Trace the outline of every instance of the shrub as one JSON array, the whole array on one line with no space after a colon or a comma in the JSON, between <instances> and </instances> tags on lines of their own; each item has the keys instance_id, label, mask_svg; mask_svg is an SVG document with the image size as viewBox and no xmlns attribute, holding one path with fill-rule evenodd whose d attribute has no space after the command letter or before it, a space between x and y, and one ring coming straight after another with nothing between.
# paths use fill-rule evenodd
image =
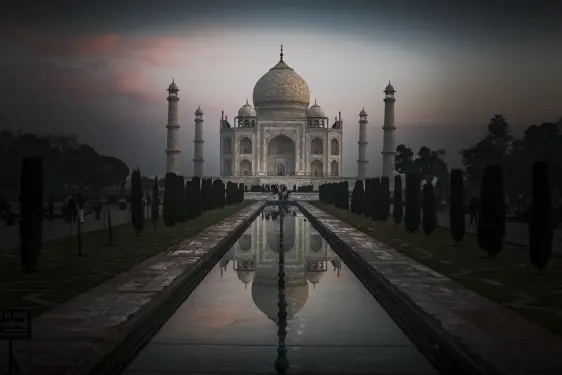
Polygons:
<instances>
[{"instance_id":1,"label":"shrub","mask_svg":"<svg viewBox=\"0 0 562 375\"><path fill-rule=\"evenodd\" d=\"M390 214L390 185L388 177L381 177L380 196L380 218L384 223L389 218Z\"/></svg>"},{"instance_id":2,"label":"shrub","mask_svg":"<svg viewBox=\"0 0 562 375\"><path fill-rule=\"evenodd\" d=\"M192 211L195 218L201 216L202 210L202 202L201 179L198 177L194 177L191 182L190 187L190 193L189 200L193 209Z\"/></svg>"},{"instance_id":3,"label":"shrub","mask_svg":"<svg viewBox=\"0 0 562 375\"><path fill-rule=\"evenodd\" d=\"M176 178L176 189L175 194L176 192L175 200L176 204L175 207L176 221L181 223L186 222L188 218L187 211L186 193L185 189L184 178L185 177L177 175Z\"/></svg>"},{"instance_id":4,"label":"shrub","mask_svg":"<svg viewBox=\"0 0 562 375\"><path fill-rule=\"evenodd\" d=\"M433 184L429 182L424 185L423 189L422 208L422 217L423 229L426 235L430 235L435 231L437 224L436 199Z\"/></svg>"},{"instance_id":5,"label":"shrub","mask_svg":"<svg viewBox=\"0 0 562 375\"><path fill-rule=\"evenodd\" d=\"M531 263L537 268L540 273L544 271L552 253L552 242L554 231L552 216L551 199L551 190L549 176L549 168L547 163L540 161L536 161L533 166L533 183L531 217L529 224L529 251Z\"/></svg>"},{"instance_id":6,"label":"shrub","mask_svg":"<svg viewBox=\"0 0 562 375\"><path fill-rule=\"evenodd\" d=\"M159 190L158 177L155 177L152 192L152 201L151 214L153 222L154 223L158 222L159 217L160 197Z\"/></svg>"},{"instance_id":7,"label":"shrub","mask_svg":"<svg viewBox=\"0 0 562 375\"><path fill-rule=\"evenodd\" d=\"M405 208L405 229L408 231L413 232L417 231L421 223L420 180L417 174L406 174Z\"/></svg>"},{"instance_id":8,"label":"shrub","mask_svg":"<svg viewBox=\"0 0 562 375\"><path fill-rule=\"evenodd\" d=\"M374 178L372 183L371 194L371 218L375 221L379 221L381 212L380 208L381 200L380 198L381 190L380 178Z\"/></svg>"},{"instance_id":9,"label":"shrub","mask_svg":"<svg viewBox=\"0 0 562 375\"><path fill-rule=\"evenodd\" d=\"M372 178L371 180L370 178L365 180L364 202L362 211L363 213L366 217L370 217L371 216L372 196Z\"/></svg>"},{"instance_id":10,"label":"shrub","mask_svg":"<svg viewBox=\"0 0 562 375\"><path fill-rule=\"evenodd\" d=\"M395 224L401 224L403 217L403 211L402 188L402 178L400 175L396 175L394 183L393 202L393 216Z\"/></svg>"},{"instance_id":11,"label":"shrub","mask_svg":"<svg viewBox=\"0 0 562 375\"><path fill-rule=\"evenodd\" d=\"M138 236L142 232L144 228L144 222L145 218L144 207L143 194L142 179L141 174L139 169L135 169L132 173L131 178L131 222Z\"/></svg>"},{"instance_id":12,"label":"shrub","mask_svg":"<svg viewBox=\"0 0 562 375\"><path fill-rule=\"evenodd\" d=\"M356 180L354 188L352 193L351 202L351 212L359 215L363 213L364 198L363 181L361 180Z\"/></svg>"},{"instance_id":13,"label":"shrub","mask_svg":"<svg viewBox=\"0 0 562 375\"><path fill-rule=\"evenodd\" d=\"M175 225L176 219L176 209L175 211L176 204L175 199L177 182L177 177L175 173L170 172L165 175L165 187L163 207L163 221L166 226L171 227Z\"/></svg>"},{"instance_id":14,"label":"shrub","mask_svg":"<svg viewBox=\"0 0 562 375\"><path fill-rule=\"evenodd\" d=\"M240 202L244 201L245 184L241 183L240 183L238 187L239 191L239 198L238 202Z\"/></svg>"},{"instance_id":15,"label":"shrub","mask_svg":"<svg viewBox=\"0 0 562 375\"><path fill-rule=\"evenodd\" d=\"M465 233L466 209L464 203L465 202L464 195L464 180L463 171L459 169L453 169L451 173L450 200L450 228L452 237L457 244L463 240Z\"/></svg>"},{"instance_id":16,"label":"shrub","mask_svg":"<svg viewBox=\"0 0 562 375\"><path fill-rule=\"evenodd\" d=\"M183 200L185 215L187 220L195 218L195 211L193 205L192 194L194 182L192 181L186 181L185 184L183 191L184 191L184 202Z\"/></svg>"},{"instance_id":17,"label":"shrub","mask_svg":"<svg viewBox=\"0 0 562 375\"><path fill-rule=\"evenodd\" d=\"M21 168L20 198L20 211L21 217L20 228L20 245L21 265L24 270L29 272L35 271L38 264L41 249L42 241L43 201L43 161L41 157L33 156L34 157L23 158Z\"/></svg>"},{"instance_id":18,"label":"shrub","mask_svg":"<svg viewBox=\"0 0 562 375\"><path fill-rule=\"evenodd\" d=\"M505 235L505 200L503 184L503 171L500 165L490 165L485 168L482 180L480 198L480 210L478 220L477 231L478 243L480 247L488 253L488 257L493 257L500 253L503 248L503 239Z\"/></svg>"}]
</instances>

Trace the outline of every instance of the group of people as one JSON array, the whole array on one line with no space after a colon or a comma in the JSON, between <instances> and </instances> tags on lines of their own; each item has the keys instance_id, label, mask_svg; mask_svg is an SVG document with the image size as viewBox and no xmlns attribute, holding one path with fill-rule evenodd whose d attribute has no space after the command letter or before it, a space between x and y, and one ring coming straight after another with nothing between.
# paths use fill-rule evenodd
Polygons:
<instances>
[{"instance_id":1,"label":"group of people","mask_svg":"<svg viewBox=\"0 0 562 375\"><path fill-rule=\"evenodd\" d=\"M70 222L77 222L84 223L84 206L85 200L80 193L73 193L69 194L65 200L64 210L65 214L65 219Z\"/></svg>"}]
</instances>

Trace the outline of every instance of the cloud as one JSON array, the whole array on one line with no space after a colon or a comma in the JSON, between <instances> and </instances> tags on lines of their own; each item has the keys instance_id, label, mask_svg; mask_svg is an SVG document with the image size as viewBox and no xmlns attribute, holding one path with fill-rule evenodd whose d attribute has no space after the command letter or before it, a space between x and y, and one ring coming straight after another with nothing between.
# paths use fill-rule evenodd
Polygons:
<instances>
[{"instance_id":1,"label":"cloud","mask_svg":"<svg viewBox=\"0 0 562 375\"><path fill-rule=\"evenodd\" d=\"M119 54L120 48L120 37L115 34L103 34L87 36L53 35L48 35L33 29L19 28L14 28L3 33L5 38L20 45L29 48L36 56L49 57L115 57Z\"/></svg>"}]
</instances>

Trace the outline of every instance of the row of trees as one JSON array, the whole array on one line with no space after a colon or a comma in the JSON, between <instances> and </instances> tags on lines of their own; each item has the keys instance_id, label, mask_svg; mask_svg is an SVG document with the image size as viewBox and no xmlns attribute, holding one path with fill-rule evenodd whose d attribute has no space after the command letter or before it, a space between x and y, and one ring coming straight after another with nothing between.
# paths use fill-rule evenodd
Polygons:
<instances>
[{"instance_id":1,"label":"row of trees","mask_svg":"<svg viewBox=\"0 0 562 375\"><path fill-rule=\"evenodd\" d=\"M506 227L506 211L503 170L499 164L485 167L481 184L480 199L477 233L478 244L491 258L495 257L502 251ZM393 219L396 224L400 224L404 218L405 229L410 232L416 232L421 225L426 235L431 235L438 225L437 210L437 203L433 182L421 181L419 174L411 173L406 175L406 182L404 202L402 202L402 176L395 176L395 184L393 200ZM532 175L533 197L531 215L529 225L530 259L540 272L544 270L552 253L553 221L549 167L547 163L540 161L534 163ZM352 194L350 209L352 213L369 217L376 221L387 221L390 214L390 193L388 177L368 179L365 182L365 188L362 180L356 181ZM450 231L457 246L465 237L466 217L464 175L462 169L451 170L450 189ZM334 204L339 208L347 210L346 203L349 199L346 183L321 184L319 200L327 204Z\"/></svg>"},{"instance_id":2,"label":"row of trees","mask_svg":"<svg viewBox=\"0 0 562 375\"><path fill-rule=\"evenodd\" d=\"M546 122L539 125L531 125L524 132L523 137L518 138L513 135L511 127L507 119L503 116L498 114L491 119L487 127L487 131L482 139L472 146L462 150L462 161L465 171L467 187L473 194L479 191L485 168L489 165L500 165L504 175L506 197L510 200L514 200L520 197L531 197L533 191L532 174L534 162L539 161L547 163L550 171L549 176L554 198L562 197L562 119L557 122Z\"/></svg>"},{"instance_id":3,"label":"row of trees","mask_svg":"<svg viewBox=\"0 0 562 375\"><path fill-rule=\"evenodd\" d=\"M22 159L34 156L41 158L43 173L43 189L45 194L62 197L69 186L77 186L81 191L83 187L90 187L94 192L106 187L117 186L126 179L129 173L129 168L124 162L114 157L100 155L94 149L87 145L81 144L72 136L61 137L47 136L42 137L32 134L22 134L16 135L5 131L0 133L0 182L0 199L14 200L18 198L18 193L20 189L20 177L23 172L22 167Z\"/></svg>"}]
</instances>

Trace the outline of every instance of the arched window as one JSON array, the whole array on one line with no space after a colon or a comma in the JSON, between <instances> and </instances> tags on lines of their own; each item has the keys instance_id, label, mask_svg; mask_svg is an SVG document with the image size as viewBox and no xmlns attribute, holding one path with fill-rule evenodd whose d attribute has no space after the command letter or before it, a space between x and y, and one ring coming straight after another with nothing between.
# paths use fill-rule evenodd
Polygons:
<instances>
[{"instance_id":1,"label":"arched window","mask_svg":"<svg viewBox=\"0 0 562 375\"><path fill-rule=\"evenodd\" d=\"M250 122L248 121L250 120L244 120L244 127L249 127Z\"/></svg>"},{"instance_id":2,"label":"arched window","mask_svg":"<svg viewBox=\"0 0 562 375\"><path fill-rule=\"evenodd\" d=\"M313 138L311 141L311 154L323 154L323 141L319 138Z\"/></svg>"},{"instance_id":3,"label":"arched window","mask_svg":"<svg viewBox=\"0 0 562 375\"><path fill-rule=\"evenodd\" d=\"M254 127L255 127L255 120L252 120L251 122L251 126Z\"/></svg>"},{"instance_id":4,"label":"arched window","mask_svg":"<svg viewBox=\"0 0 562 375\"><path fill-rule=\"evenodd\" d=\"M339 147L339 143L337 139L335 138L334 137L331 141L330 146L330 151L331 155L338 155L340 154Z\"/></svg>"}]
</instances>

